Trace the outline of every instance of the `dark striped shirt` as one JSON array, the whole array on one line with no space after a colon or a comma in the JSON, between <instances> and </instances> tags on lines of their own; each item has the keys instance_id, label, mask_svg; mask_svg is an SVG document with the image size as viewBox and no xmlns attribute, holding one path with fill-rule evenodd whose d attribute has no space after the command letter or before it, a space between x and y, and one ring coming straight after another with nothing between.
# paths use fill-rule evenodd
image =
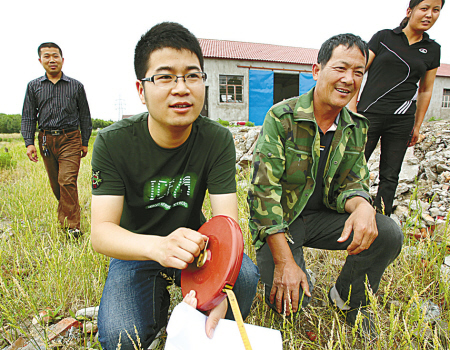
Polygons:
<instances>
[{"instance_id":1,"label":"dark striped shirt","mask_svg":"<svg viewBox=\"0 0 450 350\"><path fill-rule=\"evenodd\" d=\"M36 120L40 130L58 130L72 128L79 128L81 132L82 142L82 146L88 146L88 144L92 129L92 125L89 107L83 85L78 81L63 74L61 78L55 85L45 75L32 81L28 84L23 107L22 115L21 132L27 146L34 144L34 137L36 129Z\"/></svg>"}]
</instances>

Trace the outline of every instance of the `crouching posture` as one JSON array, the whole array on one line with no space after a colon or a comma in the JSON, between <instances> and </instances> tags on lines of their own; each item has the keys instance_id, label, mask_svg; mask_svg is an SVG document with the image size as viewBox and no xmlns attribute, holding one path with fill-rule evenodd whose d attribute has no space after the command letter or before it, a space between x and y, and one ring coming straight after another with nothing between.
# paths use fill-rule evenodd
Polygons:
<instances>
[{"instance_id":1,"label":"crouching posture","mask_svg":"<svg viewBox=\"0 0 450 350\"><path fill-rule=\"evenodd\" d=\"M121 343L121 349L134 349L133 342L145 349L152 343L160 329L166 325L170 300L167 288L172 283L180 285L181 270L194 260L205 246L205 236L196 231L205 221L201 208L208 189L213 215L226 215L238 221L235 175L235 150L231 133L219 124L199 115L204 101L206 75L203 71L203 58L199 42L187 29L176 23L160 23L144 34L136 46L135 55L136 86L141 100L149 111L116 123L98 133L94 146L92 162L93 179L92 218L92 244L95 250L112 258L100 305L98 325L102 349L113 350ZM244 317L249 314L259 276L258 267L245 255L234 290ZM220 318L233 318L225 300L210 312L205 331L210 338Z\"/></svg>"},{"instance_id":2,"label":"crouching posture","mask_svg":"<svg viewBox=\"0 0 450 350\"><path fill-rule=\"evenodd\" d=\"M305 306L309 303L313 286L305 266L303 247L334 250L347 250L348 254L345 264L335 284L329 291L330 302L342 310L348 324L354 324L359 311L363 317L363 330L371 339L377 336L371 316L364 307L368 305L366 284L376 293L384 270L400 254L403 238L402 232L391 218L375 213L368 190L368 170L364 156L364 148L367 136L368 122L363 116L350 111L345 107L361 85L368 56L367 44L358 37L351 34L343 34L331 38L324 43L319 51L318 62L312 68L316 86L304 95L281 102L270 109L266 116L260 137L254 151L253 172L249 194L250 216L250 226L257 252L257 262L266 291L266 302L278 312L298 312L300 305Z\"/></svg>"}]
</instances>

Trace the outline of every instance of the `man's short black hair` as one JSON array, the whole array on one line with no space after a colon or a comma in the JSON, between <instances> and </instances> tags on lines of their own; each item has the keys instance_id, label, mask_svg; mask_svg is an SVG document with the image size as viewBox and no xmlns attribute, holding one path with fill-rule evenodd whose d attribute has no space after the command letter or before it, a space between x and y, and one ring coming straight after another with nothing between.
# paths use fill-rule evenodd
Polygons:
<instances>
[{"instance_id":1,"label":"man's short black hair","mask_svg":"<svg viewBox=\"0 0 450 350\"><path fill-rule=\"evenodd\" d=\"M156 25L143 35L137 44L135 50L134 65L137 79L143 79L149 68L149 60L150 56L154 51L165 48L172 48L178 50L187 50L192 52L198 57L202 71L204 62L201 47L196 37L187 29L178 23L168 22L163 22Z\"/></svg>"},{"instance_id":2,"label":"man's short black hair","mask_svg":"<svg viewBox=\"0 0 450 350\"><path fill-rule=\"evenodd\" d=\"M318 54L317 63L325 66L331 58L333 52L335 48L341 45L351 48L355 46L358 48L366 59L366 64L369 57L369 51L368 44L358 36L353 34L347 33L343 34L336 35L330 38L323 43L320 49Z\"/></svg>"},{"instance_id":3,"label":"man's short black hair","mask_svg":"<svg viewBox=\"0 0 450 350\"><path fill-rule=\"evenodd\" d=\"M38 52L39 58L41 55L41 49L44 48L57 48L59 51L62 58L63 56L62 51L60 47L56 44L52 42L44 42L46 43L42 43L38 48Z\"/></svg>"}]
</instances>

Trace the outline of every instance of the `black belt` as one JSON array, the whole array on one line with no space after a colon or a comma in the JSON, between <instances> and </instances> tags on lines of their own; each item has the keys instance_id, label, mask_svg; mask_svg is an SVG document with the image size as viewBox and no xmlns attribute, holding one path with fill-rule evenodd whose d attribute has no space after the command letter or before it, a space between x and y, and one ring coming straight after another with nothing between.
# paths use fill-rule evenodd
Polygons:
<instances>
[{"instance_id":1,"label":"black belt","mask_svg":"<svg viewBox=\"0 0 450 350\"><path fill-rule=\"evenodd\" d=\"M40 131L45 134L49 134L54 136L58 136L63 134L66 133L72 132L78 130L78 127L70 127L72 128L68 128L59 130L47 130L41 129Z\"/></svg>"}]
</instances>

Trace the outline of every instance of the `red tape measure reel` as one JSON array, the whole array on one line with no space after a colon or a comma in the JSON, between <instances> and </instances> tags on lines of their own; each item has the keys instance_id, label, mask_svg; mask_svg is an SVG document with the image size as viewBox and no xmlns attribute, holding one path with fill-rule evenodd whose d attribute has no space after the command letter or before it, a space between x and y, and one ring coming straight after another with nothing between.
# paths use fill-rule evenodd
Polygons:
<instances>
[{"instance_id":1,"label":"red tape measure reel","mask_svg":"<svg viewBox=\"0 0 450 350\"><path fill-rule=\"evenodd\" d=\"M197 307L200 311L205 311L210 310L217 306L227 297L223 290L226 286L230 287L234 286L238 276L242 262L244 244L241 230L238 224L230 217L220 215L214 217L201 226L198 231L209 238L206 250L203 255L202 252L197 259L181 272L181 285L183 298L192 290L196 291Z\"/></svg>"}]
</instances>

